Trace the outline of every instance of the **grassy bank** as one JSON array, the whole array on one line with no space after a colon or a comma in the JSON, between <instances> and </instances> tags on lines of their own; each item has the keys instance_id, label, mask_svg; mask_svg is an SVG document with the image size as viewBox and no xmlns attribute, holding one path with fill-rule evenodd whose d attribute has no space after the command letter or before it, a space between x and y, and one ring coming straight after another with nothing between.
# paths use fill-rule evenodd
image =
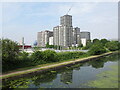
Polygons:
<instances>
[{"instance_id":1,"label":"grassy bank","mask_svg":"<svg viewBox=\"0 0 120 90\"><path fill-rule=\"evenodd\" d=\"M101 55L87 56L86 55L82 56L78 59L71 59L63 61L55 62L52 63L39 65L30 67L22 68L9 72L5 74L2 75L4 76L0 76L0 78L4 79L7 78L11 77L18 76L26 74L29 74L35 72L39 72L43 70L47 70L51 68L59 67L71 64L75 64L75 63L84 61L91 60L95 58L97 58L107 55L114 53L116 52L109 52L107 53L101 54Z\"/></svg>"}]
</instances>

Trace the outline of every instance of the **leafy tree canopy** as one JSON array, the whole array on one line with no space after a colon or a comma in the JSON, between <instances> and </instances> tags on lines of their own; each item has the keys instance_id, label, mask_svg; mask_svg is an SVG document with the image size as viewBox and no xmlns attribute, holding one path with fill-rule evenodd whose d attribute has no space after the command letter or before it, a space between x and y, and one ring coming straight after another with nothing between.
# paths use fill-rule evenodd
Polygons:
<instances>
[{"instance_id":1,"label":"leafy tree canopy","mask_svg":"<svg viewBox=\"0 0 120 90\"><path fill-rule=\"evenodd\" d=\"M97 43L101 41L100 40L96 38L96 39L93 40L93 43Z\"/></svg>"},{"instance_id":2,"label":"leafy tree canopy","mask_svg":"<svg viewBox=\"0 0 120 90\"><path fill-rule=\"evenodd\" d=\"M107 49L108 48L110 51L114 51L119 49L118 45L119 47L119 42L115 41L109 41L111 42L107 42L105 45Z\"/></svg>"},{"instance_id":3,"label":"leafy tree canopy","mask_svg":"<svg viewBox=\"0 0 120 90\"><path fill-rule=\"evenodd\" d=\"M16 60L16 59L18 56L19 50L18 43L15 42L11 40L7 39L2 39L2 60L5 61L12 60L10 61Z\"/></svg>"},{"instance_id":4,"label":"leafy tree canopy","mask_svg":"<svg viewBox=\"0 0 120 90\"><path fill-rule=\"evenodd\" d=\"M94 55L98 55L106 52L106 50L102 44L101 43L97 43L93 45L92 46L89 51L89 54Z\"/></svg>"},{"instance_id":5,"label":"leafy tree canopy","mask_svg":"<svg viewBox=\"0 0 120 90\"><path fill-rule=\"evenodd\" d=\"M100 42L104 45L108 42L110 42L106 39L101 39Z\"/></svg>"}]
</instances>

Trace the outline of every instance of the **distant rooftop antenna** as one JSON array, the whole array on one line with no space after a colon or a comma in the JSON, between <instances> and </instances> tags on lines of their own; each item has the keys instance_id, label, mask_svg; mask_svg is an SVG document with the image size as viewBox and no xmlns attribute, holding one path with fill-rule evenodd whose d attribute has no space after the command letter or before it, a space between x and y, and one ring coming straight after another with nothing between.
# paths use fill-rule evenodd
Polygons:
<instances>
[{"instance_id":1,"label":"distant rooftop antenna","mask_svg":"<svg viewBox=\"0 0 120 90\"><path fill-rule=\"evenodd\" d=\"M69 9L67 13L66 14L67 16L68 14L72 8L74 6L72 5Z\"/></svg>"}]
</instances>

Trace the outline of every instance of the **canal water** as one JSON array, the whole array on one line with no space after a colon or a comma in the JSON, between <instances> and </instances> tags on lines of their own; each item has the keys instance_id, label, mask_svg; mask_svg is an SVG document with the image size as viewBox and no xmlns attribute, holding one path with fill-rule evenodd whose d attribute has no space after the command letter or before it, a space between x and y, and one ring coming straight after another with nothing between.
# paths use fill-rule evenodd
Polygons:
<instances>
[{"instance_id":1,"label":"canal water","mask_svg":"<svg viewBox=\"0 0 120 90\"><path fill-rule=\"evenodd\" d=\"M16 78L8 79L4 80L2 84L3 88L95 88L86 84L89 82L97 79L97 74L101 73L102 72L110 70L109 66L116 65L118 64L119 57L118 59L118 54L114 54L112 55L106 56L101 58L92 60L93 61L89 61L82 63L80 63L75 65L63 67L59 69L55 70L47 71L44 72L25 76L21 78Z\"/></svg>"}]
</instances>

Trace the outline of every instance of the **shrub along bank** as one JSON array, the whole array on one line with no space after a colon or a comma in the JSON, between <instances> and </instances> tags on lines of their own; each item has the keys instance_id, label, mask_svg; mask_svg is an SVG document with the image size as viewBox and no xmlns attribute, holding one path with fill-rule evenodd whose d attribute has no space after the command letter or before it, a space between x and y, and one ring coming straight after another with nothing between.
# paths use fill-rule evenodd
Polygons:
<instances>
[{"instance_id":1,"label":"shrub along bank","mask_svg":"<svg viewBox=\"0 0 120 90\"><path fill-rule=\"evenodd\" d=\"M29 57L29 54L25 52L18 53L20 54L19 55L17 59L17 60L14 61L10 63L6 63L2 66L4 66L3 71L4 72L17 69L20 68L28 67L33 66L44 64L55 62L59 62L64 60L75 59L82 57L84 57L88 56L86 53L82 52L65 52L57 53L54 51L50 50L47 50L43 51L36 51L31 55Z\"/></svg>"},{"instance_id":2,"label":"shrub along bank","mask_svg":"<svg viewBox=\"0 0 120 90\"><path fill-rule=\"evenodd\" d=\"M103 40L99 42L99 40L94 40L94 44L91 45L88 52L87 53L81 52L64 52L56 53L56 52L51 50L41 51L36 51L31 55L27 54L29 53L23 52L19 52L19 48L17 47L18 45L17 43L8 39L5 39L1 40L0 39L0 43L2 41L2 71L5 72L13 70L20 68L28 67L38 65L49 63L55 62L59 62L64 60L65 62L65 60L74 59L85 57L92 55L97 55L110 51L114 51L119 50L120 43L119 42L113 41L106 42L106 41L107 40ZM105 42L104 44L101 42Z\"/></svg>"}]
</instances>

